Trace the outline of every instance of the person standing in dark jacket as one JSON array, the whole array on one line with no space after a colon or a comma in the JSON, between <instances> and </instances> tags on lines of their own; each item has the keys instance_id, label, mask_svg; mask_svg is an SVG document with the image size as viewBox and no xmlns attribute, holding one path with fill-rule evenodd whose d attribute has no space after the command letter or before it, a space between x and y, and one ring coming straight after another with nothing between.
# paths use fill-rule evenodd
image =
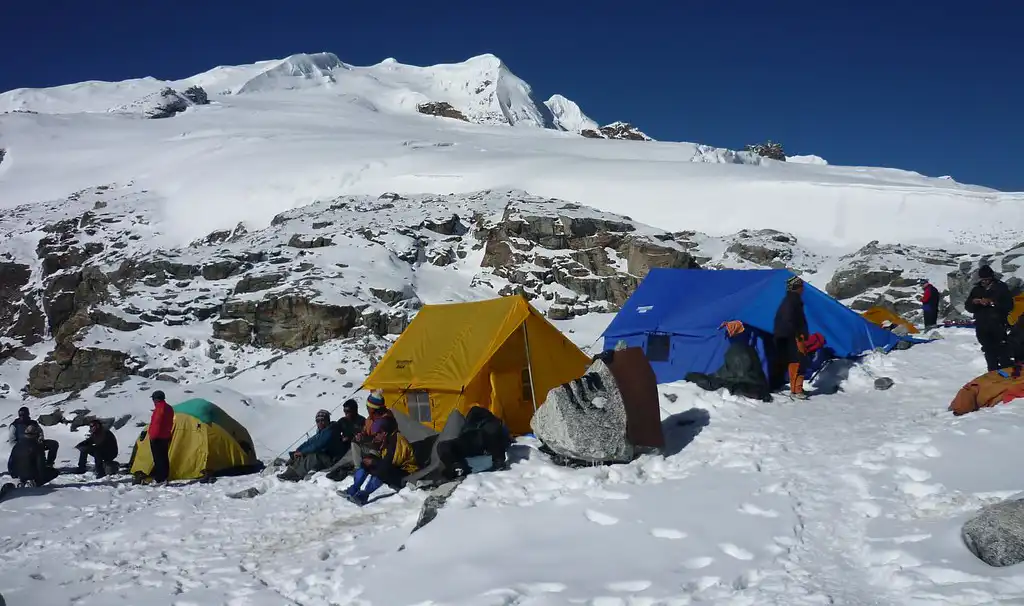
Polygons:
<instances>
[{"instance_id":1,"label":"person standing in dark jacket","mask_svg":"<svg viewBox=\"0 0 1024 606\"><path fill-rule=\"evenodd\" d=\"M1008 317L1013 308L1013 299L1006 284L996 278L991 266L985 265L978 270L979 281L970 292L965 303L965 309L974 315L975 320L976 336L984 354L989 372L1009 365L1007 347Z\"/></svg>"},{"instance_id":2,"label":"person standing in dark jacket","mask_svg":"<svg viewBox=\"0 0 1024 606\"><path fill-rule=\"evenodd\" d=\"M86 461L89 456L93 457L96 479L105 477L108 466L116 466L116 460L118 453L118 447L115 435L104 427L97 418L90 421L90 435L75 447L80 451L78 467L76 473L82 474L86 472Z\"/></svg>"},{"instance_id":3,"label":"person standing in dark jacket","mask_svg":"<svg viewBox=\"0 0 1024 606\"><path fill-rule=\"evenodd\" d=\"M164 391L155 391L152 395L154 407L148 431L148 437L150 444L153 462L152 478L155 483L164 484L170 479L170 467L169 452L171 440L173 435L174 419L174 410L166 401Z\"/></svg>"},{"instance_id":4,"label":"person standing in dark jacket","mask_svg":"<svg viewBox=\"0 0 1024 606\"><path fill-rule=\"evenodd\" d=\"M33 486L42 486L56 477L58 473L46 460L45 454L46 450L43 444L41 430L38 425L29 425L25 429L21 437L15 445L11 453L8 464L8 471L12 477L18 479L22 485Z\"/></svg>"},{"instance_id":5,"label":"person standing in dark jacket","mask_svg":"<svg viewBox=\"0 0 1024 606\"><path fill-rule=\"evenodd\" d=\"M937 324L938 308L941 296L938 290L926 279L923 284L923 291L920 297L924 319L924 326L926 330L932 328Z\"/></svg>"},{"instance_id":6,"label":"person standing in dark jacket","mask_svg":"<svg viewBox=\"0 0 1024 606\"><path fill-rule=\"evenodd\" d=\"M792 276L786 282L786 293L776 313L773 333L777 355L786 362L792 398L807 399L807 395L803 392L804 370L806 354L804 343L809 332L802 297L804 290L804 282L798 276Z\"/></svg>"}]
</instances>

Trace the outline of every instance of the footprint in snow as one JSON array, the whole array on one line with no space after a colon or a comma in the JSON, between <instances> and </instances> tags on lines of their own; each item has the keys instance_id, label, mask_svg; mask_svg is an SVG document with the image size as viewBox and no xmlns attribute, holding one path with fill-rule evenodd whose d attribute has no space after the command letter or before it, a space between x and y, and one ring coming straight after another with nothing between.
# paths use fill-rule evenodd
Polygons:
<instances>
[{"instance_id":1,"label":"footprint in snow","mask_svg":"<svg viewBox=\"0 0 1024 606\"><path fill-rule=\"evenodd\" d=\"M650 534L654 537L663 539L674 540L682 539L688 537L687 533L675 529L663 528L655 528L650 530Z\"/></svg>"},{"instance_id":2,"label":"footprint in snow","mask_svg":"<svg viewBox=\"0 0 1024 606\"><path fill-rule=\"evenodd\" d=\"M754 557L752 553L731 543L723 543L718 546L726 554L736 559L743 560L750 560Z\"/></svg>"},{"instance_id":3,"label":"footprint in snow","mask_svg":"<svg viewBox=\"0 0 1024 606\"><path fill-rule=\"evenodd\" d=\"M932 474L927 471L911 467L902 467L897 470L899 474L907 477L915 482L923 482L931 478Z\"/></svg>"},{"instance_id":4,"label":"footprint in snow","mask_svg":"<svg viewBox=\"0 0 1024 606\"><path fill-rule=\"evenodd\" d=\"M599 525L608 526L618 523L618 519L609 515L588 509L585 513L586 518L590 521Z\"/></svg>"},{"instance_id":5,"label":"footprint in snow","mask_svg":"<svg viewBox=\"0 0 1024 606\"><path fill-rule=\"evenodd\" d=\"M683 566L689 569L694 570L705 568L714 562L714 558L710 557L696 557L687 560L682 563Z\"/></svg>"},{"instance_id":6,"label":"footprint in snow","mask_svg":"<svg viewBox=\"0 0 1024 606\"><path fill-rule=\"evenodd\" d=\"M647 580L634 580L632 581L625 581L609 583L605 587L608 591L633 593L637 592L641 592L649 588L653 584Z\"/></svg>"},{"instance_id":7,"label":"footprint in snow","mask_svg":"<svg viewBox=\"0 0 1024 606\"><path fill-rule=\"evenodd\" d=\"M551 582L537 582L533 583L523 583L517 587L519 594L525 593L530 594L559 593L564 591L567 587L567 586L561 583Z\"/></svg>"},{"instance_id":8,"label":"footprint in snow","mask_svg":"<svg viewBox=\"0 0 1024 606\"><path fill-rule=\"evenodd\" d=\"M755 505L748 503L744 503L737 509L742 513L750 515L759 516L770 518L775 518L779 516L778 512L770 509L763 509Z\"/></svg>"}]
</instances>

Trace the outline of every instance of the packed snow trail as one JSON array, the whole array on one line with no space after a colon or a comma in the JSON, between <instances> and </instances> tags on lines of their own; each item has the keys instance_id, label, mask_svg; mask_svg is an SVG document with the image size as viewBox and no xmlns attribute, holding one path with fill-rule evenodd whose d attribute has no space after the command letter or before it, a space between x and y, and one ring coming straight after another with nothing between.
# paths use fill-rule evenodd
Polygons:
<instances>
[{"instance_id":1,"label":"packed snow trail","mask_svg":"<svg viewBox=\"0 0 1024 606\"><path fill-rule=\"evenodd\" d=\"M1019 566L995 570L975 559L959 542L959 526L976 508L1014 493L1024 434L1024 410L1018 402L954 419L945 409L959 385L985 368L970 330L950 330L946 340L885 356L875 355L849 370L839 393L798 403L782 397L768 404L701 390L686 384L660 386L663 398L670 454L618 466L571 469L554 466L525 443L513 447L511 471L468 476L436 519L410 536L427 492L406 490L358 509L334 493L347 485L323 480L293 484L253 476L166 488L130 487L125 480L62 476L55 485L21 491L0 504L0 591L10 603L97 605L159 604L310 605L496 604L683 605L698 601L727 605L893 605L1006 603L1024 598L1024 573ZM230 499L225 494L257 484L267 492L249 500ZM874 376L894 377L896 386L882 393L871 388Z\"/></svg>"}]
</instances>

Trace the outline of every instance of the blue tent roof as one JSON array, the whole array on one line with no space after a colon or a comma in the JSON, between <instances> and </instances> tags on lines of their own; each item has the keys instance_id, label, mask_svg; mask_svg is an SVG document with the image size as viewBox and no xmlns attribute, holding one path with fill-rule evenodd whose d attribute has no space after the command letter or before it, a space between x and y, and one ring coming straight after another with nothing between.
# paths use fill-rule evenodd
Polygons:
<instances>
[{"instance_id":1,"label":"blue tent roof","mask_svg":"<svg viewBox=\"0 0 1024 606\"><path fill-rule=\"evenodd\" d=\"M604 332L606 349L614 348L615 342L649 333L664 333L686 337L693 342L722 339L721 323L735 319L769 334L773 331L775 314L785 293L787 279L793 275L789 270L736 270L652 269ZM879 347L889 350L902 338L873 324L820 290L807 283L804 293L804 306L810 332L822 333L827 344L838 357L851 357ZM691 369L699 372L709 372L715 370L700 363Z\"/></svg>"}]
</instances>

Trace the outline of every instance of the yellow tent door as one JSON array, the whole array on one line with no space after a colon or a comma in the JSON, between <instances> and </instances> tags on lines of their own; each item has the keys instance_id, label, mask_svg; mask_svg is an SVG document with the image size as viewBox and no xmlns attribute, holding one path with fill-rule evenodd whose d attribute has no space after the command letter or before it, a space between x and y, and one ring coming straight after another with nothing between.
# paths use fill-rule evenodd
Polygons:
<instances>
[{"instance_id":1,"label":"yellow tent door","mask_svg":"<svg viewBox=\"0 0 1024 606\"><path fill-rule=\"evenodd\" d=\"M1023 314L1024 316L1024 294L1014 296L1014 306L1008 318L1010 324L1012 327Z\"/></svg>"}]
</instances>

